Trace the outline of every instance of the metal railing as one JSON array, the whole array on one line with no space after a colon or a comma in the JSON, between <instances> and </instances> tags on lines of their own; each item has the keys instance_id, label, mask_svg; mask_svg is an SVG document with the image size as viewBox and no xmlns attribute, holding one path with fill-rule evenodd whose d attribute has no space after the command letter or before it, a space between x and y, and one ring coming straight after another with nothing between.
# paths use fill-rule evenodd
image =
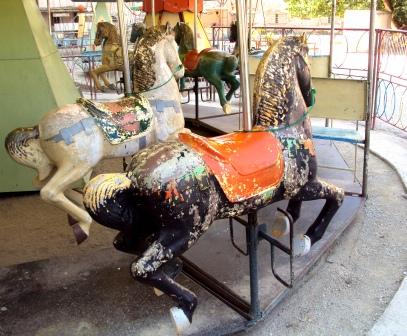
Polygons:
<instances>
[{"instance_id":1,"label":"metal railing","mask_svg":"<svg viewBox=\"0 0 407 336\"><path fill-rule=\"evenodd\" d=\"M376 29L377 43L376 47L375 90L375 107L374 116L402 130L407 131L407 31L395 30ZM336 78L361 79L367 79L368 59L368 46L369 38L368 29L336 28L334 36L334 48L332 66L332 76ZM266 49L271 39L276 39L285 35L297 35L305 33L308 38L309 55L314 56L329 56L329 50L330 28L318 27L285 27L264 26L262 27L253 27L252 40L252 46L259 49ZM211 37L213 46L229 52L233 51L235 44L228 41L229 27L211 27L207 34Z\"/></svg>"},{"instance_id":2,"label":"metal railing","mask_svg":"<svg viewBox=\"0 0 407 336\"><path fill-rule=\"evenodd\" d=\"M375 81L376 90L375 99L375 117L380 119L402 130L407 131L407 31L393 30L377 30L377 53Z\"/></svg>"}]
</instances>

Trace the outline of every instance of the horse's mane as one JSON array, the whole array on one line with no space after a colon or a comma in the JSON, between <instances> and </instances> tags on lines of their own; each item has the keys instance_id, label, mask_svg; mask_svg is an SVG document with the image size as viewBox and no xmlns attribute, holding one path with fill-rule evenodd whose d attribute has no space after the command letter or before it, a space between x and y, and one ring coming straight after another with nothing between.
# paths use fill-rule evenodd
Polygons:
<instances>
[{"instance_id":1,"label":"horse's mane","mask_svg":"<svg viewBox=\"0 0 407 336\"><path fill-rule=\"evenodd\" d=\"M165 37L165 29L162 27L152 27L147 29L139 43L137 49L134 54L134 67L133 74L134 88L135 92L145 91L152 87L156 81L156 77L154 71L152 70L152 66L155 62L155 57L154 52L151 48Z\"/></svg>"},{"instance_id":2,"label":"horse's mane","mask_svg":"<svg viewBox=\"0 0 407 336\"><path fill-rule=\"evenodd\" d=\"M295 82L294 77L295 73L294 66L295 55L296 57L306 45L303 37L297 36L288 36L283 38L271 45L264 55L258 67L255 78L254 87L253 107L254 123L256 125L276 127L285 121L287 116L289 101L287 97L287 92L289 92Z\"/></svg>"}]
</instances>

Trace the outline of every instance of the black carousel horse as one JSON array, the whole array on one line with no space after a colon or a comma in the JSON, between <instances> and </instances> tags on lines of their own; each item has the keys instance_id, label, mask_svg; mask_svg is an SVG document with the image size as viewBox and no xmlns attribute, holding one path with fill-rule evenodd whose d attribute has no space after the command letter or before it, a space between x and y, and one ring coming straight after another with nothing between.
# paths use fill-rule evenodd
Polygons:
<instances>
[{"instance_id":1,"label":"black carousel horse","mask_svg":"<svg viewBox=\"0 0 407 336\"><path fill-rule=\"evenodd\" d=\"M135 155L126 173L100 175L91 180L85 188L84 204L91 215L100 224L121 231L114 242L115 248L138 255L131 266L131 273L136 280L154 287L173 298L190 322L198 301L196 295L172 279L177 270L176 259L194 245L216 219L239 216L284 199L289 199L287 210L295 222L299 217L302 202L320 199L327 200L321 212L305 233L297 237L295 245L296 255L303 255L323 236L328 225L342 203L344 196L343 190L317 178L317 164L307 107L313 105L310 71L305 59L308 51L304 37L283 37L267 50L256 73L254 102L253 107L255 128L249 132L237 132L209 139L193 134L180 134L179 141L167 142L151 146Z\"/></svg>"}]
</instances>

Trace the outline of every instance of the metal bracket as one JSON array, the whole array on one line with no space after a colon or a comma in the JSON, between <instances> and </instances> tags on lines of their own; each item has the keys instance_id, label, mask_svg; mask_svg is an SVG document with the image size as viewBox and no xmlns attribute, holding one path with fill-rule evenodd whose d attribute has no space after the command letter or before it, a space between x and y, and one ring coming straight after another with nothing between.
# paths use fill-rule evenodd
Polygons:
<instances>
[{"instance_id":1,"label":"metal bracket","mask_svg":"<svg viewBox=\"0 0 407 336\"><path fill-rule=\"evenodd\" d=\"M277 240L272 237L262 228L258 231L259 239L264 240L268 242L270 246L270 258L272 272L276 279L285 286L292 289L294 283L293 260L294 259L293 246L293 225L294 223L291 215L286 211L277 207L277 210L285 215L289 220L290 225L289 234L289 247L288 247L281 243ZM290 259L290 276L289 283L285 280L276 272L275 265L275 252L274 248L277 248L288 255Z\"/></svg>"}]
</instances>

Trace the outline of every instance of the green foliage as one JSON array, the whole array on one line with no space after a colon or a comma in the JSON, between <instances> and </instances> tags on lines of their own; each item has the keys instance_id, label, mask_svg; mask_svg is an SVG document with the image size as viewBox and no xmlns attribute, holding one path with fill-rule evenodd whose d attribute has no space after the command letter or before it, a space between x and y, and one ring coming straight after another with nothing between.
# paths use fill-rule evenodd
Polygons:
<instances>
[{"instance_id":1,"label":"green foliage","mask_svg":"<svg viewBox=\"0 0 407 336\"><path fill-rule=\"evenodd\" d=\"M405 0L394 0L392 1L393 11L393 19L396 24L401 28L403 27L406 28L407 26L407 1Z\"/></svg>"},{"instance_id":2,"label":"green foliage","mask_svg":"<svg viewBox=\"0 0 407 336\"><path fill-rule=\"evenodd\" d=\"M289 11L292 16L297 17L303 18L326 17L331 17L332 0L287 0L288 6ZM337 0L337 16L343 16L345 10L350 9L370 9L370 0ZM384 4L383 6L382 0L378 0L378 9L384 9ZM392 0L396 2L406 2L406 0Z\"/></svg>"}]
</instances>

